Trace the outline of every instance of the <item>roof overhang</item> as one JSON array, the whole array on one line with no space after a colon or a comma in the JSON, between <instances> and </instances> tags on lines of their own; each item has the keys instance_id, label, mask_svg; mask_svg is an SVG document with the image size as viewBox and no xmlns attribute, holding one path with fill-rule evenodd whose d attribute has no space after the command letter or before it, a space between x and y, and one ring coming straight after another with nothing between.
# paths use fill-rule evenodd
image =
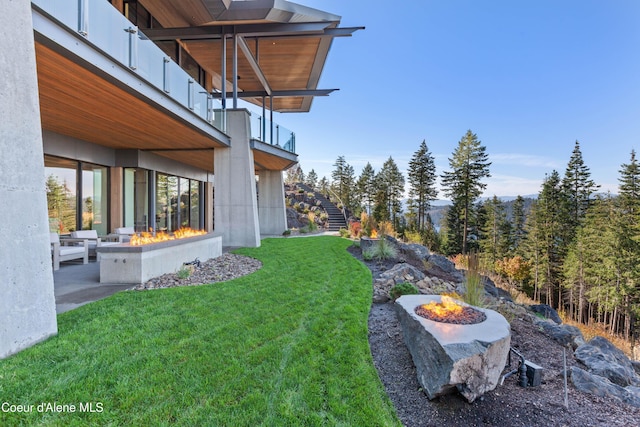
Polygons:
<instances>
[{"instance_id":1,"label":"roof overhang","mask_svg":"<svg viewBox=\"0 0 640 427\"><path fill-rule=\"evenodd\" d=\"M241 1L217 0L192 0L181 2L179 7L169 0L139 0L165 28L143 29L145 35L155 41L177 40L213 78L214 92L227 92L256 105L279 112L309 112L314 96L324 96L335 89L318 89L320 78L334 37L347 37L363 27L343 28L338 27L341 17L284 0L263 0ZM273 102L265 102L264 97L274 96ZM237 60L236 72L233 76L234 56Z\"/></svg>"}]
</instances>

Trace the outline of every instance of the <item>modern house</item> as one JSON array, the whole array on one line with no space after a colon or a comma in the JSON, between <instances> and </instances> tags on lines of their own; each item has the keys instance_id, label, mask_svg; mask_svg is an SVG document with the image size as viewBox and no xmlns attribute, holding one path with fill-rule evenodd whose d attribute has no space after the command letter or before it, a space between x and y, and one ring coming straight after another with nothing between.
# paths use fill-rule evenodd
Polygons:
<instances>
[{"instance_id":1,"label":"modern house","mask_svg":"<svg viewBox=\"0 0 640 427\"><path fill-rule=\"evenodd\" d=\"M4 200L0 210L9 223L4 234L11 247L0 249L0 268L7 273L2 284L0 310L0 359L56 333L55 306L48 235L50 230L65 233L72 230L95 229L102 236L119 227L173 231L185 226L220 233L225 246L259 246L261 235L281 234L286 228L283 171L297 163L295 134L273 122L273 112L309 112L314 97L328 95L331 91L317 88L334 37L349 36L359 28L340 28L338 16L283 0L35 0L29 2L9 2L0 20L0 100L2 157L0 161L0 192Z\"/></svg>"}]
</instances>

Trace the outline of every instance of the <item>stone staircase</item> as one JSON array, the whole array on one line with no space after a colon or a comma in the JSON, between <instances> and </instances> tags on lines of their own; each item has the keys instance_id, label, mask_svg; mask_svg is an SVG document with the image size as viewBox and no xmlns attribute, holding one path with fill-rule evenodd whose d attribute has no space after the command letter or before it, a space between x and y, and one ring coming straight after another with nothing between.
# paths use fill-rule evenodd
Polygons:
<instances>
[{"instance_id":1,"label":"stone staircase","mask_svg":"<svg viewBox=\"0 0 640 427\"><path fill-rule=\"evenodd\" d=\"M321 207L328 213L328 226L327 231L338 231L342 228L347 229L347 224L343 212L334 204L322 194L314 191L312 188L305 184L301 183L296 183L297 187L302 189L306 192L313 192L315 199L321 201Z\"/></svg>"}]
</instances>

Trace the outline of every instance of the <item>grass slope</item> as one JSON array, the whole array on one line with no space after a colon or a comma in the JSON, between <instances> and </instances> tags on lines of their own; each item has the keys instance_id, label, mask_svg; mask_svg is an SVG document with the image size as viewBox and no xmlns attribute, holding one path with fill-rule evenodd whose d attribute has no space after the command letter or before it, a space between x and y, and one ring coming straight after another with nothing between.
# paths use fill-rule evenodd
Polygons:
<instances>
[{"instance_id":1,"label":"grass slope","mask_svg":"<svg viewBox=\"0 0 640 427\"><path fill-rule=\"evenodd\" d=\"M254 274L227 282L203 286L139 292L125 292L58 316L59 335L0 362L0 404L34 405L32 413L0 412L0 425L123 425L292 426L305 425L380 426L399 425L393 406L385 394L372 362L367 339L367 318L371 300L371 276L369 270L345 251L351 242L335 237L265 239L260 248L242 249L236 252L262 260L263 268ZM76 413L37 412L38 403L76 404ZM90 403L101 412L80 412L80 403Z\"/></svg>"}]
</instances>

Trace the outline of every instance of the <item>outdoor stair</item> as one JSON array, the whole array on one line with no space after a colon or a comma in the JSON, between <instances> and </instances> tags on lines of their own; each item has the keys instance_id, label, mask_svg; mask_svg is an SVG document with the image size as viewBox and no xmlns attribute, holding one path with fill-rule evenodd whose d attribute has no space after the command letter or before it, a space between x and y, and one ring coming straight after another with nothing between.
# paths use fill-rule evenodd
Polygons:
<instances>
[{"instance_id":1,"label":"outdoor stair","mask_svg":"<svg viewBox=\"0 0 640 427\"><path fill-rule=\"evenodd\" d=\"M338 231L342 228L347 229L347 223L343 213L338 207L322 194L313 190L312 188L305 184L301 183L297 183L298 188L302 189L306 192L310 192L314 194L314 198L320 202L322 207L328 215L328 226L327 231Z\"/></svg>"}]
</instances>

